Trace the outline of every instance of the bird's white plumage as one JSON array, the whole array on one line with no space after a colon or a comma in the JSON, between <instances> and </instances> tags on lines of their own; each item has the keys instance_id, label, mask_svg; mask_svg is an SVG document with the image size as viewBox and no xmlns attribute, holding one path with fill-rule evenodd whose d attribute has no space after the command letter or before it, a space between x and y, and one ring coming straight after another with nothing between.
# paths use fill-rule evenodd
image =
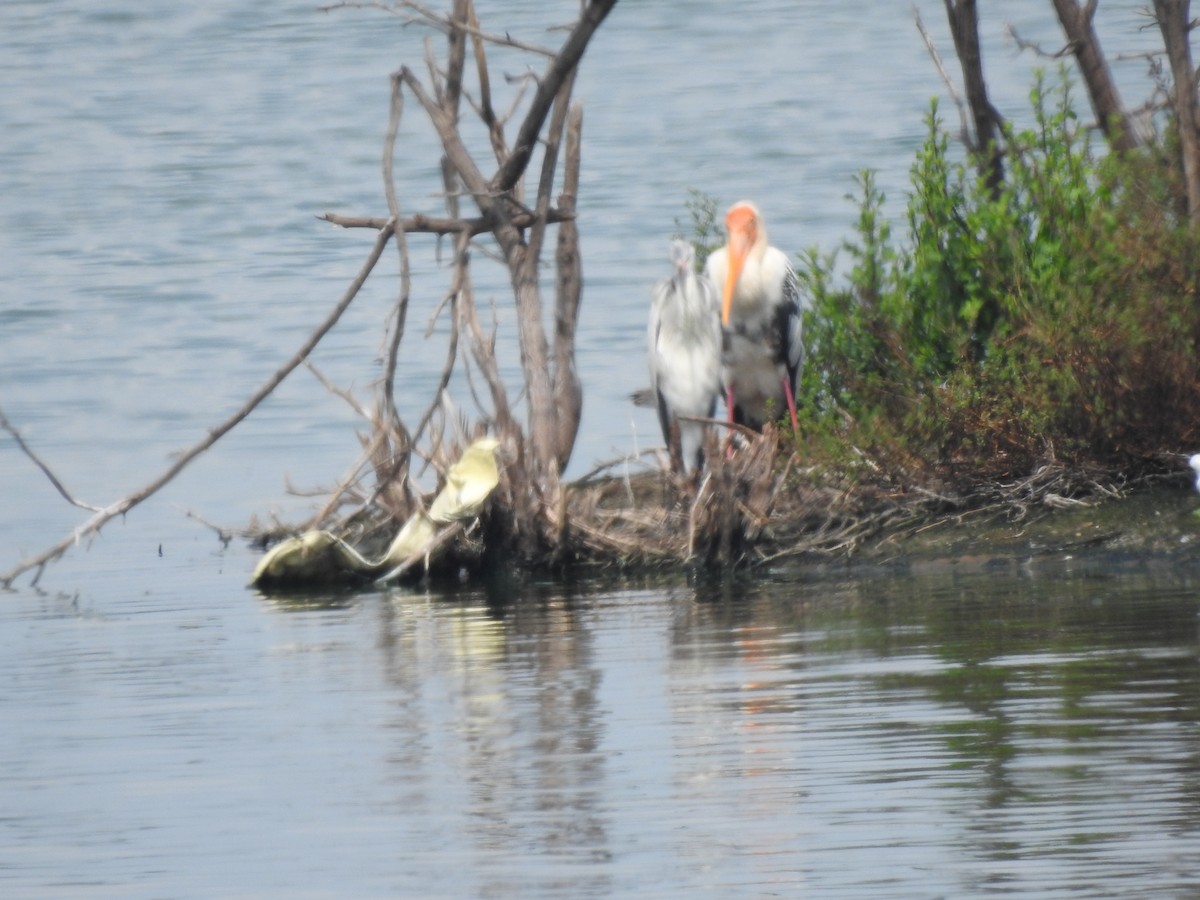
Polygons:
<instances>
[{"instance_id":1,"label":"bird's white plumage","mask_svg":"<svg viewBox=\"0 0 1200 900\"><path fill-rule=\"evenodd\" d=\"M754 221L754 236L732 290L722 358L723 381L734 397L738 421L756 427L784 415L788 410L784 387L786 381L794 398L803 357L801 305L795 273L785 253L769 244L757 208L744 200L730 210L748 210ZM717 290L721 290L729 275L731 235L730 246L719 248L708 257L705 274Z\"/></svg>"},{"instance_id":2,"label":"bird's white plumage","mask_svg":"<svg viewBox=\"0 0 1200 900\"><path fill-rule=\"evenodd\" d=\"M1190 456L1188 461L1190 466L1196 474L1196 478L1195 485L1198 492L1200 492L1200 453Z\"/></svg>"},{"instance_id":3,"label":"bird's white plumage","mask_svg":"<svg viewBox=\"0 0 1200 900\"><path fill-rule=\"evenodd\" d=\"M720 369L721 333L718 297L712 284L695 272L693 246L677 239L671 246L672 275L656 284L653 291L648 328L649 367L652 387L665 440L671 445L673 427L678 426L682 463L688 469L697 468L701 462L705 425L681 420L680 416L712 417L721 387Z\"/></svg>"}]
</instances>

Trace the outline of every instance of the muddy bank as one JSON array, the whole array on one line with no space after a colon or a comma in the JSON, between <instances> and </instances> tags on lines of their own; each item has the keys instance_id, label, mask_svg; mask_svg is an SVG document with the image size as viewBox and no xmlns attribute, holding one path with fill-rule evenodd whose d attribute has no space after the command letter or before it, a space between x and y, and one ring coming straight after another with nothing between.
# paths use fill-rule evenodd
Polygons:
<instances>
[{"instance_id":1,"label":"muddy bank","mask_svg":"<svg viewBox=\"0 0 1200 900\"><path fill-rule=\"evenodd\" d=\"M884 536L839 563L809 559L808 564L818 569L843 568L901 568L916 571L951 567L963 570L1005 570L1055 563L1101 561L1107 566L1142 565L1189 567L1200 573L1200 496L1183 480L1135 490L1122 498L1098 500L1068 509L1055 509L1023 516L1017 521L994 515L985 518L971 513L945 518Z\"/></svg>"}]
</instances>

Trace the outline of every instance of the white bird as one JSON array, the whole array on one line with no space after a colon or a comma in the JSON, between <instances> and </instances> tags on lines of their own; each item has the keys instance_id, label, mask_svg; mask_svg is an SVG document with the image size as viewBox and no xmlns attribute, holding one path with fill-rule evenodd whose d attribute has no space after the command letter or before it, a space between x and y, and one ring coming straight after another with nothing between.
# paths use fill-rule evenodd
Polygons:
<instances>
[{"instance_id":1,"label":"white bird","mask_svg":"<svg viewBox=\"0 0 1200 900\"><path fill-rule=\"evenodd\" d=\"M1188 460L1189 464L1195 473L1196 477L1195 485L1198 492L1200 492L1200 453L1189 456Z\"/></svg>"},{"instance_id":2,"label":"white bird","mask_svg":"<svg viewBox=\"0 0 1200 900\"><path fill-rule=\"evenodd\" d=\"M682 416L712 418L721 388L721 332L717 297L713 285L695 272L693 246L685 241L676 240L671 243L672 276L657 283L653 291L648 330L649 368L652 388L660 422L671 459L672 469L677 472L696 470L703 464L704 423L680 420Z\"/></svg>"},{"instance_id":3,"label":"white bird","mask_svg":"<svg viewBox=\"0 0 1200 900\"><path fill-rule=\"evenodd\" d=\"M729 421L757 428L781 416L786 406L794 431L798 428L795 401L797 381L804 354L801 339L801 306L795 274L784 252L767 244L766 230L757 207L746 200L734 204L726 214L727 245L709 256L704 273L722 293L721 321L723 328L722 367Z\"/></svg>"}]
</instances>

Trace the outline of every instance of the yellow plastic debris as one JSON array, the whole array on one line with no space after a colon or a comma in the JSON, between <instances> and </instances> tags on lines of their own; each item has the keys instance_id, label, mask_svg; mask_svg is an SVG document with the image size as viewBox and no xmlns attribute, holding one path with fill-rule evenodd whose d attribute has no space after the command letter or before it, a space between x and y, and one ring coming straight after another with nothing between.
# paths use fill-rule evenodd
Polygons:
<instances>
[{"instance_id":1,"label":"yellow plastic debris","mask_svg":"<svg viewBox=\"0 0 1200 900\"><path fill-rule=\"evenodd\" d=\"M447 474L446 484L434 500L428 513L417 511L402 527L380 560L369 560L339 537L325 530L313 530L283 541L267 552L258 564L250 581L251 586L263 588L320 586L368 581L387 581L397 576L403 563L429 547L438 535L438 524L448 524L477 516L500 480L494 452L501 444L496 438L483 438L471 444Z\"/></svg>"},{"instance_id":2,"label":"yellow plastic debris","mask_svg":"<svg viewBox=\"0 0 1200 900\"><path fill-rule=\"evenodd\" d=\"M380 563L380 568L394 568L425 548L436 535L436 527L427 514L419 510L408 520L394 539Z\"/></svg>"},{"instance_id":3,"label":"yellow plastic debris","mask_svg":"<svg viewBox=\"0 0 1200 900\"><path fill-rule=\"evenodd\" d=\"M499 482L499 471L496 463L495 452L500 445L499 439L488 437L477 440L468 447L459 460L448 471L445 485L430 506L429 517L436 523L447 523L475 517L481 512L486 501Z\"/></svg>"},{"instance_id":4,"label":"yellow plastic debris","mask_svg":"<svg viewBox=\"0 0 1200 900\"><path fill-rule=\"evenodd\" d=\"M267 552L257 566L251 580L251 585L288 584L296 585L311 584L315 585L347 580L346 575L364 574L371 566L356 550L328 531L312 530L283 541Z\"/></svg>"}]
</instances>

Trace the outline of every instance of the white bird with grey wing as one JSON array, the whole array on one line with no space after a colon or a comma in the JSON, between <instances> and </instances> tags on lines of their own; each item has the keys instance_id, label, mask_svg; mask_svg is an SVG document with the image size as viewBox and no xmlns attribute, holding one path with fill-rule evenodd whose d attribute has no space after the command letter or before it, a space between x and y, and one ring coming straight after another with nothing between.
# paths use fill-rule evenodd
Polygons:
<instances>
[{"instance_id":1,"label":"white bird with grey wing","mask_svg":"<svg viewBox=\"0 0 1200 900\"><path fill-rule=\"evenodd\" d=\"M702 464L706 424L683 420L684 417L712 418L721 386L720 373L721 331L717 296L713 285L695 272L694 248L686 241L676 240L671 243L672 276L659 282L653 291L648 330L649 365L652 389L663 433L675 472L697 470Z\"/></svg>"},{"instance_id":2,"label":"white bird with grey wing","mask_svg":"<svg viewBox=\"0 0 1200 900\"><path fill-rule=\"evenodd\" d=\"M731 207L726 217L727 245L709 256L704 274L722 294L721 319L724 335L722 366L729 420L758 429L767 422L779 418L787 409L794 431L798 428L795 399L799 374L803 359L801 306L796 277L785 252L769 245L759 209L752 203L743 200Z\"/></svg>"}]
</instances>

